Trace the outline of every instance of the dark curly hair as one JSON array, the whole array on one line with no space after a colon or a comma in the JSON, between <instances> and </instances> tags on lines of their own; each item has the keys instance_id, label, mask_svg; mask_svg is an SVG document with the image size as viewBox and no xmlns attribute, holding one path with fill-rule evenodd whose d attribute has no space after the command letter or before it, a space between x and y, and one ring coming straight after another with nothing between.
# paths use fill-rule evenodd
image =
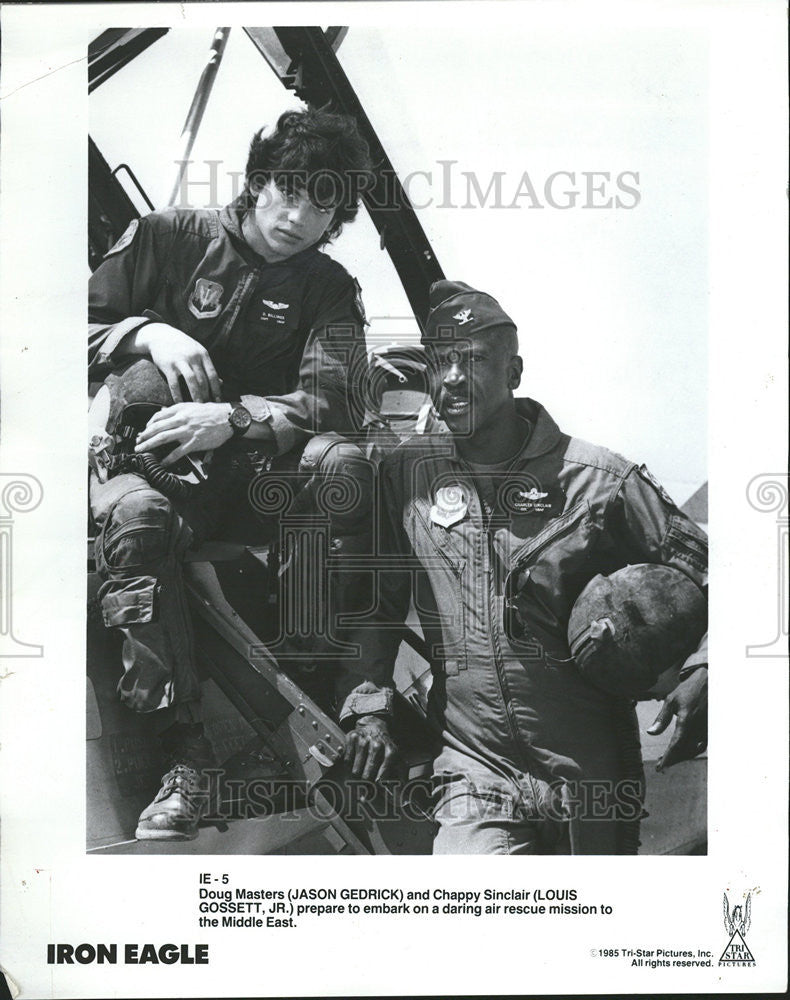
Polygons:
<instances>
[{"instance_id":1,"label":"dark curly hair","mask_svg":"<svg viewBox=\"0 0 790 1000\"><path fill-rule=\"evenodd\" d=\"M322 208L334 207L335 211L332 223L319 244L327 243L341 232L344 223L353 221L357 214L361 193L372 185L371 162L368 144L359 132L354 117L320 110L287 111L280 116L273 132L262 129L252 138L247 162L245 192L250 199L256 197L261 188L271 180L282 190L288 192L305 192L314 204Z\"/></svg>"}]
</instances>

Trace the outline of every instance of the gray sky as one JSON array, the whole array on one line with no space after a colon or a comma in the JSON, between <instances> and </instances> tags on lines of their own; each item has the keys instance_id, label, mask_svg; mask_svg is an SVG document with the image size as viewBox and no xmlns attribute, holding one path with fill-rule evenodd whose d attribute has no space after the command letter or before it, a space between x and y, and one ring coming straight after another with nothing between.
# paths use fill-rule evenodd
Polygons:
<instances>
[{"instance_id":1,"label":"gray sky","mask_svg":"<svg viewBox=\"0 0 790 1000\"><path fill-rule=\"evenodd\" d=\"M528 6L510 29L458 27L351 28L338 54L413 201L446 275L493 293L518 323L526 373L519 393L541 399L565 430L645 462L681 503L706 478L708 70L706 37L693 31L607 25L599 30L530 19ZM211 41L211 30L175 28L91 95L90 130L112 168L123 160L132 166L158 207L163 206L173 182L180 132ZM229 201L253 131L299 101L281 86L241 29L232 33L192 157L191 181L209 180L205 159L220 160L215 199ZM414 337L406 298L368 217L361 216L330 252L359 278L375 341ZM210 187L190 185L190 205L210 202Z\"/></svg>"}]
</instances>

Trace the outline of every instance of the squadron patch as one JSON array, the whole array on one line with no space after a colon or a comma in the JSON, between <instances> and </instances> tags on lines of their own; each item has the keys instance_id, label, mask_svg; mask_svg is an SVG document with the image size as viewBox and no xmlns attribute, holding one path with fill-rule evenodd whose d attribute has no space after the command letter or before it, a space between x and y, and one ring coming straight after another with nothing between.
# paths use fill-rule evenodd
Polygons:
<instances>
[{"instance_id":1,"label":"squadron patch","mask_svg":"<svg viewBox=\"0 0 790 1000\"><path fill-rule=\"evenodd\" d=\"M196 318L200 319L213 318L219 315L222 309L221 301L224 290L222 284L203 278L198 278L188 303L189 309Z\"/></svg>"},{"instance_id":2,"label":"squadron patch","mask_svg":"<svg viewBox=\"0 0 790 1000\"><path fill-rule=\"evenodd\" d=\"M448 528L462 520L467 515L468 505L466 494L459 484L438 489L435 496L435 502L430 511L430 517L432 522L443 527Z\"/></svg>"},{"instance_id":3,"label":"squadron patch","mask_svg":"<svg viewBox=\"0 0 790 1000\"><path fill-rule=\"evenodd\" d=\"M650 472L645 465L641 465L637 470L640 476L653 487L665 503L674 508L678 507L675 502L664 488Z\"/></svg>"},{"instance_id":4,"label":"squadron patch","mask_svg":"<svg viewBox=\"0 0 790 1000\"><path fill-rule=\"evenodd\" d=\"M121 252L132 243L139 226L139 219L135 219L130 222L127 228L112 248L109 249L105 255L105 258Z\"/></svg>"}]
</instances>

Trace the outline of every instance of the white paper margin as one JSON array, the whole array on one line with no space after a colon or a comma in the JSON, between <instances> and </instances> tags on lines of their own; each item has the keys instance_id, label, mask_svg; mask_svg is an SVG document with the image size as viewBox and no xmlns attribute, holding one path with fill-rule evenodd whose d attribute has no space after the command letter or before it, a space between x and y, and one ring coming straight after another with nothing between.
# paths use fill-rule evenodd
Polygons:
<instances>
[{"instance_id":1,"label":"white paper margin","mask_svg":"<svg viewBox=\"0 0 790 1000\"><path fill-rule=\"evenodd\" d=\"M565 993L777 992L786 986L787 659L746 657L745 648L774 638L780 563L776 513L756 510L747 500L747 486L757 475L781 473L786 457L786 44L784 3L691 4L501 4L257 5L4 6L2 84L2 472L34 476L44 487L39 507L13 517L13 630L19 640L43 646L44 656L2 658L2 963L25 997ZM572 858L510 859L263 857L186 858L86 857L84 853L84 469L85 168L87 42L104 28L121 25L248 23L385 24L411 18L416 32L441 29L448 19L469 26L469 51L451 58L474 59L476 23L524 26L529 17L563 19L681 25L708 33L710 48L710 360L709 407L712 562L711 714L708 857L699 858ZM228 874L239 886L577 887L585 900L612 903L613 917L560 922L457 920L317 920L292 932L199 932L196 921L197 877L202 870ZM753 969L637 969L591 956L593 948L709 947L716 959L726 943L720 914L723 890L737 897L751 889ZM211 942L211 963L206 967L46 966L45 946L48 941L161 942ZM430 66L426 66L426 100L430 100Z\"/></svg>"}]
</instances>

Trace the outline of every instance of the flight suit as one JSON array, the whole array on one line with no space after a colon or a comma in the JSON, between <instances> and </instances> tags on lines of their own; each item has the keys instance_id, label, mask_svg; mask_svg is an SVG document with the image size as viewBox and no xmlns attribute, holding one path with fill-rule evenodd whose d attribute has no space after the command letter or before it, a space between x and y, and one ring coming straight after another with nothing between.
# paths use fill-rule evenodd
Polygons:
<instances>
[{"instance_id":1,"label":"flight suit","mask_svg":"<svg viewBox=\"0 0 790 1000\"><path fill-rule=\"evenodd\" d=\"M641 813L641 758L633 703L598 690L575 667L567 642L567 623L573 604L589 580L632 563L661 563L678 568L702 588L706 585L707 537L677 507L646 470L607 450L563 434L540 403L522 398L516 408L531 430L523 448L486 497L480 496L473 470L460 458L449 435L413 440L383 461L380 489L382 507L377 611L353 636L363 649L359 664L345 675L343 717L351 725L355 716L390 712L392 670L411 597L433 657L434 678L428 701L428 719L441 738L442 749L433 766L438 853L525 852L635 853L634 825ZM682 667L681 677L708 661L704 640Z\"/></svg>"},{"instance_id":2,"label":"flight suit","mask_svg":"<svg viewBox=\"0 0 790 1000\"><path fill-rule=\"evenodd\" d=\"M124 473L101 484L93 474L90 493L92 513L99 530L95 559L103 581L99 594L105 624L122 631L124 675L119 683L119 696L130 708L145 712L171 707L174 721L197 722L200 712L191 623L185 602L181 563L186 548L225 527L255 522L258 543L276 534L276 519L252 516L246 493L262 467L301 472L309 487L311 475L356 481L355 504L333 515L331 531L344 541L335 547L364 547L373 471L357 446L339 436L359 429L363 410L357 385L366 368L363 308L357 283L339 264L313 247L272 265L251 250L242 237L242 220L251 203L244 194L220 212L170 209L134 221L89 280L89 375L99 381L124 361L116 349L125 336L150 322L169 323L205 346L222 382L222 401L242 401L257 422L269 423L274 445L234 439L215 452L203 498L187 503L174 503L137 474Z\"/></svg>"}]
</instances>

